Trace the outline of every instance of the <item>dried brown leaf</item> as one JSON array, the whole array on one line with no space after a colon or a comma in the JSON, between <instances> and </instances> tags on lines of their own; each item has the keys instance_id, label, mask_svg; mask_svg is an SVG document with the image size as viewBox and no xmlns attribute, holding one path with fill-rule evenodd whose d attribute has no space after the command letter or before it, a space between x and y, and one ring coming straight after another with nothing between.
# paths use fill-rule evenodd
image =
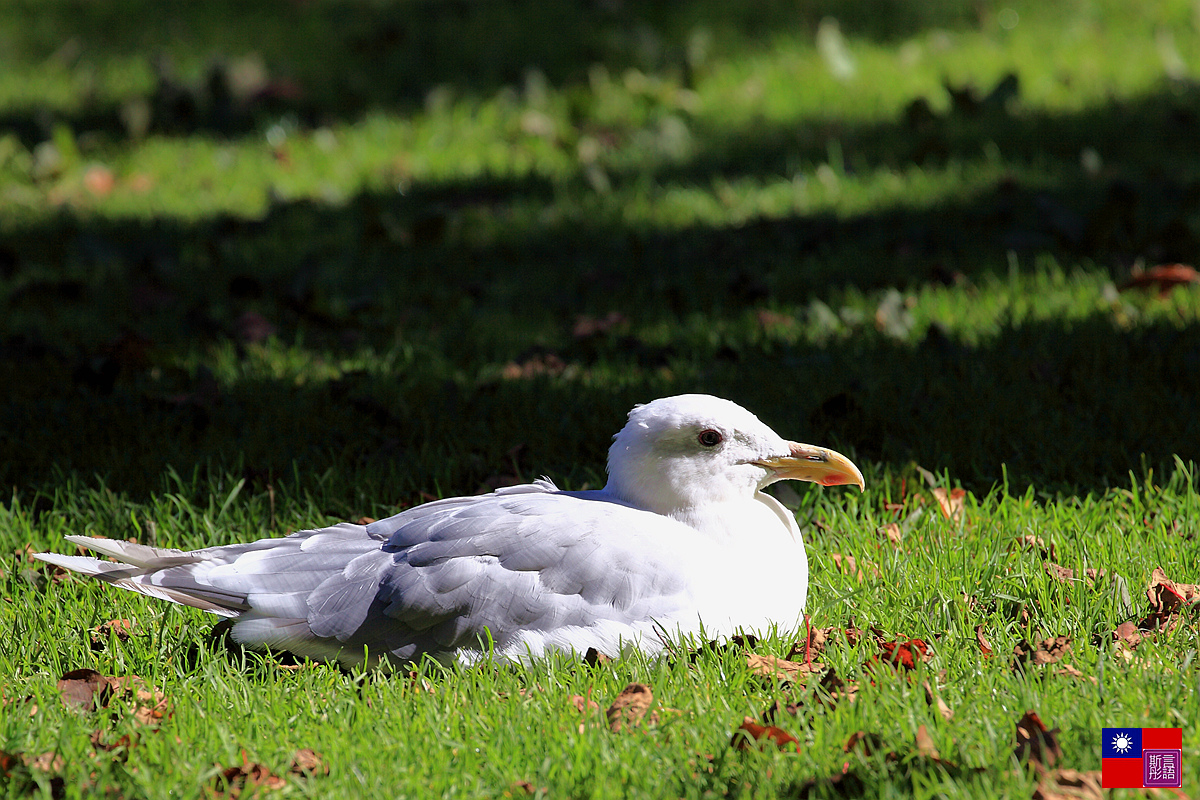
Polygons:
<instances>
[{"instance_id":1,"label":"dried brown leaf","mask_svg":"<svg viewBox=\"0 0 1200 800\"><path fill-rule=\"evenodd\" d=\"M1102 786L1100 771L1082 771L1067 769L1055 769L1044 772L1037 788L1032 796L1032 800L1104 800L1105 795Z\"/></svg>"},{"instance_id":2,"label":"dried brown leaf","mask_svg":"<svg viewBox=\"0 0 1200 800\"><path fill-rule=\"evenodd\" d=\"M626 317L617 311L610 311L603 317L593 317L585 315L578 315L572 329L572 335L578 339L587 338L607 334L614 328L626 322Z\"/></svg>"},{"instance_id":3,"label":"dried brown leaf","mask_svg":"<svg viewBox=\"0 0 1200 800\"><path fill-rule=\"evenodd\" d=\"M1032 534L1027 534L1020 537L1017 541L1021 548L1038 552L1041 558L1051 561L1056 561L1056 548L1053 542L1047 543L1043 538Z\"/></svg>"},{"instance_id":4,"label":"dried brown leaf","mask_svg":"<svg viewBox=\"0 0 1200 800\"><path fill-rule=\"evenodd\" d=\"M1074 570L1063 567L1050 561L1046 561L1043 565L1047 574L1055 580L1061 583L1070 584L1074 578Z\"/></svg>"},{"instance_id":5,"label":"dried brown leaf","mask_svg":"<svg viewBox=\"0 0 1200 800\"><path fill-rule=\"evenodd\" d=\"M606 717L611 731L615 733L635 726L640 723L645 716L653 701L653 695L651 689L648 685L639 683L629 683L606 711Z\"/></svg>"},{"instance_id":6,"label":"dried brown leaf","mask_svg":"<svg viewBox=\"0 0 1200 800\"><path fill-rule=\"evenodd\" d=\"M521 362L508 362L502 370L502 377L507 380L527 380L543 376L560 376L568 369L568 364L558 356L552 353L534 355Z\"/></svg>"},{"instance_id":7,"label":"dried brown leaf","mask_svg":"<svg viewBox=\"0 0 1200 800\"><path fill-rule=\"evenodd\" d=\"M1013 670L1023 670L1028 664L1039 665L1044 665L1058 662L1071 650L1072 638L1067 635L1044 639L1035 646L1023 639L1014 647L1014 655Z\"/></svg>"},{"instance_id":8,"label":"dried brown leaf","mask_svg":"<svg viewBox=\"0 0 1200 800\"><path fill-rule=\"evenodd\" d=\"M290 773L306 777L328 775L329 769L320 754L308 748L304 748L296 751L293 756L289 769Z\"/></svg>"},{"instance_id":9,"label":"dried brown leaf","mask_svg":"<svg viewBox=\"0 0 1200 800\"><path fill-rule=\"evenodd\" d=\"M229 798L235 800L243 795L252 796L263 790L274 790L286 786L286 779L270 772L268 768L261 764L248 762L243 750L243 762L241 766L228 767L217 774L206 788L205 794L212 798Z\"/></svg>"},{"instance_id":10,"label":"dried brown leaf","mask_svg":"<svg viewBox=\"0 0 1200 800\"><path fill-rule=\"evenodd\" d=\"M1031 764L1040 767L1051 767L1062 755L1061 749L1057 741L1058 728L1047 729L1036 713L1030 709L1015 725L1015 737L1016 743L1014 753L1018 761L1024 762L1027 758Z\"/></svg>"},{"instance_id":11,"label":"dried brown leaf","mask_svg":"<svg viewBox=\"0 0 1200 800\"><path fill-rule=\"evenodd\" d=\"M1141 642L1143 638L1136 624L1130 621L1125 621L1118 625L1113 634L1113 641L1123 644L1131 649L1136 648Z\"/></svg>"},{"instance_id":12,"label":"dried brown leaf","mask_svg":"<svg viewBox=\"0 0 1200 800\"><path fill-rule=\"evenodd\" d=\"M113 742L104 742L101 730L95 730L89 737L90 742L98 751L109 752L123 748L128 749L133 747L136 743L134 739L128 734L123 735Z\"/></svg>"},{"instance_id":13,"label":"dried brown leaf","mask_svg":"<svg viewBox=\"0 0 1200 800\"><path fill-rule=\"evenodd\" d=\"M824 670L824 665L819 663L806 664L794 662L773 656L751 653L746 656L747 664L753 674L781 681L796 682L804 682L811 674Z\"/></svg>"},{"instance_id":14,"label":"dried brown leaf","mask_svg":"<svg viewBox=\"0 0 1200 800\"><path fill-rule=\"evenodd\" d=\"M122 618L123 619L114 619L104 623L92 630L92 642L99 643L108 639L110 635L114 635L121 641L127 641L134 633L136 629L136 624L134 620Z\"/></svg>"},{"instance_id":15,"label":"dried brown leaf","mask_svg":"<svg viewBox=\"0 0 1200 800\"><path fill-rule=\"evenodd\" d=\"M814 695L814 701L831 709L844 700L849 703L853 703L856 699L858 688L857 682L853 680L843 680L836 673L836 669L829 669L822 677L818 685L820 692Z\"/></svg>"},{"instance_id":16,"label":"dried brown leaf","mask_svg":"<svg viewBox=\"0 0 1200 800\"><path fill-rule=\"evenodd\" d=\"M811 659L819 657L825 649L834 630L833 626L825 628L809 628L806 640L794 642L785 659L789 661L805 657Z\"/></svg>"},{"instance_id":17,"label":"dried brown leaf","mask_svg":"<svg viewBox=\"0 0 1200 800\"><path fill-rule=\"evenodd\" d=\"M953 712L940 696L935 694L929 681L923 681L922 684L925 694L926 702L931 706L936 706L939 714L944 720L949 721L953 718Z\"/></svg>"},{"instance_id":18,"label":"dried brown leaf","mask_svg":"<svg viewBox=\"0 0 1200 800\"><path fill-rule=\"evenodd\" d=\"M878 529L878 531L881 535L885 536L890 543L895 547L899 547L903 538L901 529L899 523L890 523Z\"/></svg>"},{"instance_id":19,"label":"dried brown leaf","mask_svg":"<svg viewBox=\"0 0 1200 800\"><path fill-rule=\"evenodd\" d=\"M830 557L838 571L855 578L856 582L863 582L868 575L874 578L880 577L880 572L878 566L869 561L856 559L854 556L837 553L833 553Z\"/></svg>"},{"instance_id":20,"label":"dried brown leaf","mask_svg":"<svg viewBox=\"0 0 1200 800\"><path fill-rule=\"evenodd\" d=\"M64 704L70 706L85 707L89 709L98 709L106 706L114 688L113 679L107 677L94 670L84 668L65 672L57 683Z\"/></svg>"},{"instance_id":21,"label":"dried brown leaf","mask_svg":"<svg viewBox=\"0 0 1200 800\"><path fill-rule=\"evenodd\" d=\"M778 727L761 725L750 717L746 717L743 722L734 733L730 743L735 749L742 750L748 749L752 743L757 743L767 741L774 743L779 749L792 749L799 753L799 740L795 737Z\"/></svg>"},{"instance_id":22,"label":"dried brown leaf","mask_svg":"<svg viewBox=\"0 0 1200 800\"><path fill-rule=\"evenodd\" d=\"M1144 270L1135 270L1127 281L1120 286L1121 291L1137 288L1157 287L1160 295L1164 295L1177 286L1200 282L1200 276L1194 268L1189 265L1176 263L1155 266Z\"/></svg>"},{"instance_id":23,"label":"dried brown leaf","mask_svg":"<svg viewBox=\"0 0 1200 800\"><path fill-rule=\"evenodd\" d=\"M989 642L983 633L984 626L981 624L975 627L977 642L984 657L989 658L993 656L993 650Z\"/></svg>"},{"instance_id":24,"label":"dried brown leaf","mask_svg":"<svg viewBox=\"0 0 1200 800\"><path fill-rule=\"evenodd\" d=\"M592 667L601 666L611 662L612 658L600 652L595 647L589 647L584 656L584 663Z\"/></svg>"},{"instance_id":25,"label":"dried brown leaf","mask_svg":"<svg viewBox=\"0 0 1200 800\"><path fill-rule=\"evenodd\" d=\"M956 488L949 491L941 487L936 487L930 490L938 503L939 509L945 518L958 523L963 517L963 506L967 490Z\"/></svg>"},{"instance_id":26,"label":"dried brown leaf","mask_svg":"<svg viewBox=\"0 0 1200 800\"><path fill-rule=\"evenodd\" d=\"M25 762L28 767L44 772L61 772L65 766L65 760L60 754L53 752L46 752L37 756L25 759Z\"/></svg>"},{"instance_id":27,"label":"dried brown leaf","mask_svg":"<svg viewBox=\"0 0 1200 800\"><path fill-rule=\"evenodd\" d=\"M13 771L22 763L22 754L0 750L0 776L11 779Z\"/></svg>"},{"instance_id":28,"label":"dried brown leaf","mask_svg":"<svg viewBox=\"0 0 1200 800\"><path fill-rule=\"evenodd\" d=\"M879 641L880 653L872 661L885 663L897 668L908 671L915 669L917 663L928 661L930 657L929 648L926 642L920 639L907 639L903 638L893 641Z\"/></svg>"},{"instance_id":29,"label":"dried brown leaf","mask_svg":"<svg viewBox=\"0 0 1200 800\"><path fill-rule=\"evenodd\" d=\"M883 739L879 734L866 732L860 730L852 734L848 739L843 749L845 753L850 753L857 749L862 751L864 755L870 756L877 752L882 751L884 747L884 743Z\"/></svg>"},{"instance_id":30,"label":"dried brown leaf","mask_svg":"<svg viewBox=\"0 0 1200 800\"><path fill-rule=\"evenodd\" d=\"M599 704L587 697L579 695L573 695L569 697L569 701L580 714L592 711L599 711Z\"/></svg>"},{"instance_id":31,"label":"dried brown leaf","mask_svg":"<svg viewBox=\"0 0 1200 800\"><path fill-rule=\"evenodd\" d=\"M1200 585L1179 583L1168 579L1162 567L1158 567L1153 571L1151 582L1147 592L1147 596L1153 610L1170 614L1178 611L1185 605L1195 605L1200 604Z\"/></svg>"},{"instance_id":32,"label":"dried brown leaf","mask_svg":"<svg viewBox=\"0 0 1200 800\"><path fill-rule=\"evenodd\" d=\"M757 318L760 325L764 330L769 330L778 328L789 329L794 328L797 324L796 318L791 315L774 311L767 309L759 309L756 313Z\"/></svg>"},{"instance_id":33,"label":"dried brown leaf","mask_svg":"<svg viewBox=\"0 0 1200 800\"><path fill-rule=\"evenodd\" d=\"M1054 674L1089 680L1094 683L1098 683L1096 676L1088 676L1070 664L1063 662L1059 669L1055 670Z\"/></svg>"},{"instance_id":34,"label":"dried brown leaf","mask_svg":"<svg viewBox=\"0 0 1200 800\"><path fill-rule=\"evenodd\" d=\"M915 745L918 754L925 757L940 760L940 754L927 730L925 725L920 725L917 730L915 737Z\"/></svg>"}]
</instances>

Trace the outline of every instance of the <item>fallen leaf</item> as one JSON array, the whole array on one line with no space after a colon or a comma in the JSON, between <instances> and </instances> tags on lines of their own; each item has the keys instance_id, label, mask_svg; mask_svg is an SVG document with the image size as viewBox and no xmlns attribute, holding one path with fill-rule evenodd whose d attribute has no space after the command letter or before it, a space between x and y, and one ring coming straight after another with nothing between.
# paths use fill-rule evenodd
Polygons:
<instances>
[{"instance_id":1,"label":"fallen leaf","mask_svg":"<svg viewBox=\"0 0 1200 800\"><path fill-rule=\"evenodd\" d=\"M843 680L836 674L836 670L831 668L822 677L818 685L821 694L814 694L814 701L831 709L835 707L843 700L852 704L856 699L858 688L857 682L853 680Z\"/></svg>"},{"instance_id":2,"label":"fallen leaf","mask_svg":"<svg viewBox=\"0 0 1200 800\"><path fill-rule=\"evenodd\" d=\"M885 536L892 545L899 547L902 540L902 533L899 523L891 523L878 529L879 533Z\"/></svg>"},{"instance_id":3,"label":"fallen leaf","mask_svg":"<svg viewBox=\"0 0 1200 800\"><path fill-rule=\"evenodd\" d=\"M248 762L244 750L242 766L229 767L216 774L204 793L213 798L239 798L242 794L255 795L262 789L273 790L286 786L286 780L282 777L274 774L262 764Z\"/></svg>"},{"instance_id":4,"label":"fallen leaf","mask_svg":"<svg viewBox=\"0 0 1200 800\"><path fill-rule=\"evenodd\" d=\"M809 628L805 641L794 642L785 659L791 661L799 657L806 657L811 660L821 655L825 648L834 629L833 627L825 628Z\"/></svg>"},{"instance_id":5,"label":"fallen leaf","mask_svg":"<svg viewBox=\"0 0 1200 800\"><path fill-rule=\"evenodd\" d=\"M767 309L759 309L756 314L759 325L765 330L780 329L789 329L794 328L797 324L796 318L788 314L777 312Z\"/></svg>"},{"instance_id":6,"label":"fallen leaf","mask_svg":"<svg viewBox=\"0 0 1200 800\"><path fill-rule=\"evenodd\" d=\"M940 754L927 730L925 725L920 725L917 730L915 737L915 743L918 754L925 757L940 760Z\"/></svg>"},{"instance_id":7,"label":"fallen leaf","mask_svg":"<svg viewBox=\"0 0 1200 800\"><path fill-rule=\"evenodd\" d=\"M829 778L811 778L795 787L789 796L793 796L800 800L814 796L861 797L865 795L865 784L855 773L851 771L848 762L843 765L841 770L834 773Z\"/></svg>"},{"instance_id":8,"label":"fallen leaf","mask_svg":"<svg viewBox=\"0 0 1200 800\"><path fill-rule=\"evenodd\" d=\"M1173 613L1181 609L1183 605L1195 605L1200 604L1200 585L1178 583L1167 578L1165 571L1160 567L1156 567L1152 574L1152 578L1146 594L1153 610Z\"/></svg>"},{"instance_id":9,"label":"fallen leaf","mask_svg":"<svg viewBox=\"0 0 1200 800\"><path fill-rule=\"evenodd\" d=\"M1200 282L1200 275L1191 265L1177 264L1160 265L1144 270L1134 271L1130 278L1120 286L1121 291L1137 288L1157 287L1161 295L1168 294L1174 287L1193 283Z\"/></svg>"},{"instance_id":10,"label":"fallen leaf","mask_svg":"<svg viewBox=\"0 0 1200 800\"><path fill-rule=\"evenodd\" d=\"M966 489L956 488L949 491L941 487L935 487L931 491L935 498L944 517L954 522L959 522L962 518L964 501L966 494Z\"/></svg>"},{"instance_id":11,"label":"fallen leaf","mask_svg":"<svg viewBox=\"0 0 1200 800\"><path fill-rule=\"evenodd\" d=\"M91 638L94 643L100 643L108 639L111 634L115 634L120 641L127 641L134 632L136 624L132 619L113 619L93 629Z\"/></svg>"},{"instance_id":12,"label":"fallen leaf","mask_svg":"<svg viewBox=\"0 0 1200 800\"><path fill-rule=\"evenodd\" d=\"M1089 680L1094 683L1098 683L1096 676L1088 676L1070 664L1063 662L1060 668L1054 671L1054 674Z\"/></svg>"},{"instance_id":13,"label":"fallen leaf","mask_svg":"<svg viewBox=\"0 0 1200 800\"><path fill-rule=\"evenodd\" d=\"M989 658L993 656L993 650L989 642L983 634L983 630L984 626L981 624L975 627L977 642L984 657Z\"/></svg>"},{"instance_id":14,"label":"fallen leaf","mask_svg":"<svg viewBox=\"0 0 1200 800\"><path fill-rule=\"evenodd\" d=\"M512 796L516 795L529 796L536 794L537 790L535 785L528 781L514 781L510 786L506 796Z\"/></svg>"},{"instance_id":15,"label":"fallen leaf","mask_svg":"<svg viewBox=\"0 0 1200 800\"><path fill-rule=\"evenodd\" d=\"M571 334L578 339L587 338L608 333L615 327L627 321L624 315L616 311L611 311L602 318L581 315L577 316Z\"/></svg>"},{"instance_id":16,"label":"fallen leaf","mask_svg":"<svg viewBox=\"0 0 1200 800\"><path fill-rule=\"evenodd\" d=\"M1031 534L1027 534L1022 536L1017 540L1019 545L1024 549L1034 550L1038 552L1042 558L1052 561L1056 561L1056 548L1053 542L1047 543L1045 540L1038 536Z\"/></svg>"},{"instance_id":17,"label":"fallen leaf","mask_svg":"<svg viewBox=\"0 0 1200 800\"><path fill-rule=\"evenodd\" d=\"M589 647L584 656L584 663L592 667L601 666L607 664L612 661L611 657L599 652L595 647Z\"/></svg>"},{"instance_id":18,"label":"fallen leaf","mask_svg":"<svg viewBox=\"0 0 1200 800\"><path fill-rule=\"evenodd\" d=\"M901 639L894 641L879 641L880 654L873 659L904 670L913 670L919 662L927 661L930 657L927 643L920 639Z\"/></svg>"},{"instance_id":19,"label":"fallen leaf","mask_svg":"<svg viewBox=\"0 0 1200 800\"><path fill-rule=\"evenodd\" d=\"M84 172L83 182L86 189L97 197L104 197L111 193L116 183L115 177L111 169L103 165L92 165Z\"/></svg>"},{"instance_id":20,"label":"fallen leaf","mask_svg":"<svg viewBox=\"0 0 1200 800\"><path fill-rule=\"evenodd\" d=\"M765 740L772 742L780 749L793 749L799 753L799 740L779 727L760 725L750 717L746 717L743 722L734 733L730 743L735 749L742 750L748 749L752 743L761 742Z\"/></svg>"},{"instance_id":21,"label":"fallen leaf","mask_svg":"<svg viewBox=\"0 0 1200 800\"><path fill-rule=\"evenodd\" d=\"M567 364L559 357L552 353L534 355L520 362L508 362L502 370L501 374L504 379L511 380L531 379L542 376L560 376L567 370Z\"/></svg>"},{"instance_id":22,"label":"fallen leaf","mask_svg":"<svg viewBox=\"0 0 1200 800\"><path fill-rule=\"evenodd\" d=\"M845 753L850 753L857 749L862 751L864 755L869 756L882 750L884 746L883 738L878 734L865 732L860 730L852 734L848 739L843 749Z\"/></svg>"},{"instance_id":23,"label":"fallen leaf","mask_svg":"<svg viewBox=\"0 0 1200 800\"><path fill-rule=\"evenodd\" d=\"M11 778L13 770L19 765L23 763L21 760L21 754L0 750L0 775L6 778Z\"/></svg>"},{"instance_id":24,"label":"fallen leaf","mask_svg":"<svg viewBox=\"0 0 1200 800\"><path fill-rule=\"evenodd\" d=\"M1105 795L1102 787L1101 772L1096 770L1086 772L1068 769L1047 770L1042 776L1037 788L1032 796L1032 800L1104 800Z\"/></svg>"},{"instance_id":25,"label":"fallen leaf","mask_svg":"<svg viewBox=\"0 0 1200 800\"><path fill-rule=\"evenodd\" d=\"M1016 724L1015 729L1016 744L1014 754L1019 761L1023 762L1027 759L1032 764L1039 767L1050 767L1063 755L1057 740L1058 728L1047 729L1036 713L1030 709Z\"/></svg>"},{"instance_id":26,"label":"fallen leaf","mask_svg":"<svg viewBox=\"0 0 1200 800\"><path fill-rule=\"evenodd\" d=\"M1074 570L1063 567L1050 561L1045 561L1043 565L1047 574L1055 580L1061 583L1068 584L1072 583L1074 576Z\"/></svg>"},{"instance_id":27,"label":"fallen leaf","mask_svg":"<svg viewBox=\"0 0 1200 800\"><path fill-rule=\"evenodd\" d=\"M949 721L953 718L953 712L940 696L935 694L928 680L922 683L925 694L926 702L931 706L936 706L937 710L944 720Z\"/></svg>"},{"instance_id":28,"label":"fallen leaf","mask_svg":"<svg viewBox=\"0 0 1200 800\"><path fill-rule=\"evenodd\" d=\"M824 665L815 662L810 665L790 661L773 656L750 653L746 658L748 666L753 674L782 681L799 682L805 681L809 675L824 669Z\"/></svg>"},{"instance_id":29,"label":"fallen leaf","mask_svg":"<svg viewBox=\"0 0 1200 800\"><path fill-rule=\"evenodd\" d=\"M1113 638L1115 642L1122 643L1131 649L1136 648L1141 642L1143 638L1137 627L1138 626L1129 620L1118 625L1116 629L1113 633Z\"/></svg>"},{"instance_id":30,"label":"fallen leaf","mask_svg":"<svg viewBox=\"0 0 1200 800\"><path fill-rule=\"evenodd\" d=\"M870 562L865 560L859 563L854 556L837 553L833 553L830 557L839 572L854 577L856 581L862 583L865 579L864 569L873 577L878 578L880 574L878 567Z\"/></svg>"},{"instance_id":31,"label":"fallen leaf","mask_svg":"<svg viewBox=\"0 0 1200 800\"><path fill-rule=\"evenodd\" d=\"M848 644L851 648L855 647L864 635L862 630L856 628L852 626L843 630Z\"/></svg>"},{"instance_id":32,"label":"fallen leaf","mask_svg":"<svg viewBox=\"0 0 1200 800\"><path fill-rule=\"evenodd\" d=\"M56 684L65 705L98 709L106 706L114 688L113 680L93 670L87 668L65 672Z\"/></svg>"},{"instance_id":33,"label":"fallen leaf","mask_svg":"<svg viewBox=\"0 0 1200 800\"><path fill-rule=\"evenodd\" d=\"M1023 670L1027 664L1042 665L1058 662L1071 650L1072 638L1068 636L1060 636L1042 640L1035 647L1025 640L1021 640L1014 648L1013 670Z\"/></svg>"},{"instance_id":34,"label":"fallen leaf","mask_svg":"<svg viewBox=\"0 0 1200 800\"><path fill-rule=\"evenodd\" d=\"M90 737L90 742L98 751L109 752L122 748L128 749L134 746L134 741L129 734L125 734L113 742L104 742L101 730L94 730Z\"/></svg>"},{"instance_id":35,"label":"fallen leaf","mask_svg":"<svg viewBox=\"0 0 1200 800\"><path fill-rule=\"evenodd\" d=\"M1153 571L1151 581L1146 593L1152 612L1138 623L1138 628L1142 631L1158 631L1169 633L1175 629L1180 621L1179 612L1186 606L1192 606L1200 603L1200 586L1178 583L1169 579L1162 568L1158 567Z\"/></svg>"},{"instance_id":36,"label":"fallen leaf","mask_svg":"<svg viewBox=\"0 0 1200 800\"><path fill-rule=\"evenodd\" d=\"M614 733L635 726L640 723L645 716L653 700L651 688L647 685L639 683L630 683L622 691L606 711L606 716L610 729ZM654 722L653 716L650 721Z\"/></svg>"},{"instance_id":37,"label":"fallen leaf","mask_svg":"<svg viewBox=\"0 0 1200 800\"><path fill-rule=\"evenodd\" d=\"M294 774L306 777L328 775L329 769L320 754L307 748L295 751L288 771Z\"/></svg>"},{"instance_id":38,"label":"fallen leaf","mask_svg":"<svg viewBox=\"0 0 1200 800\"><path fill-rule=\"evenodd\" d=\"M569 701L579 713L585 713L591 711L599 711L599 704L589 698L579 695L570 696Z\"/></svg>"},{"instance_id":39,"label":"fallen leaf","mask_svg":"<svg viewBox=\"0 0 1200 800\"><path fill-rule=\"evenodd\" d=\"M46 752L35 757L29 758L25 762L30 768L45 772L60 772L65 766L65 760L60 754L53 752Z\"/></svg>"}]
</instances>

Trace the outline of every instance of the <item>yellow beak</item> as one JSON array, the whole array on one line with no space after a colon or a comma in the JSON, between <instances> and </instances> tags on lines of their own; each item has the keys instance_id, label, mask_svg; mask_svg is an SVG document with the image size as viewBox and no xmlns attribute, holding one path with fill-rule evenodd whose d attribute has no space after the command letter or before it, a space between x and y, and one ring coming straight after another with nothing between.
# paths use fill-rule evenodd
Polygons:
<instances>
[{"instance_id":1,"label":"yellow beak","mask_svg":"<svg viewBox=\"0 0 1200 800\"><path fill-rule=\"evenodd\" d=\"M859 486L860 490L865 490L864 480L861 472L853 462L843 455L830 449L789 441L790 455L760 460L754 463L772 470L775 474L773 481L789 479L813 482L826 486L853 484Z\"/></svg>"}]
</instances>

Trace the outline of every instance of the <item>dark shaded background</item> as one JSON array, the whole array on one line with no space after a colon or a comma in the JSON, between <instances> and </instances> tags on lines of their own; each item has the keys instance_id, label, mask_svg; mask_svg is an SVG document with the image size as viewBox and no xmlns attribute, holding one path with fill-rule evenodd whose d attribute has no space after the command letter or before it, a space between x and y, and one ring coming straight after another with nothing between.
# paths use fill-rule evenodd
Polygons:
<instances>
[{"instance_id":1,"label":"dark shaded background","mask_svg":"<svg viewBox=\"0 0 1200 800\"><path fill-rule=\"evenodd\" d=\"M0 478L18 494L54 490L71 473L136 494L160 489L163 468L241 471L258 482L333 470L350 483L405 497L420 491L467 492L500 473L550 473L574 483L597 481L607 441L632 403L679 391L708 391L741 401L787 436L831 444L899 471L912 460L984 491L1006 473L1012 485L1084 491L1127 482L1127 473L1197 457L1200 436L1193 409L1200 385L1200 335L1194 325L1164 322L1123 328L1103 297L1088 318L1028 323L1017 318L977 345L956 340L935 324L912 341L898 341L866 324L817 344L756 334L756 313L822 301L836 309L848 294L979 283L1041 268L1047 260L1108 271L1119 284L1136 262L1195 261L1200 210L1200 95L1192 84L1173 83L1152 94L1071 114L1012 113L981 101L992 86L971 87L948 112L930 113L918 103L894 122L859 127L834 118L806 120L802 131L762 126L738 139L697 125L698 157L651 174L612 174L612 181L708 186L714 178L787 174L795 163L823 162L836 135L851 170L946 165L995 143L1011 166L1034 165L1052 179L1034 186L1011 177L976 195L939 206L891 209L852 217L803 216L667 232L610 225L568 225L472 245L453 233L466 213L512 203L548 204L557 192L585 191L584 177L560 186L537 178L410 186L405 193L363 193L343 205L277 201L263 218L113 221L68 210L36 224L9 224L0 239L5 322L0 333ZM171 50L145 94L151 134L234 137L290 113L305 127L421 108L433 87L482 96L523 81L531 66L571 94L581 120L589 115L588 67L636 67L693 79L688 36L702 24L721 48L747 48L835 13L845 33L889 43L931 29L992 25L990 6L966 3L525 3L425 2L378 4L315 2L179 6L151 3L29 5L28 58L72 58L64 43L85 39L91 59ZM335 358L363 350L400 355L326 382L247 380L223 386L194 354L225 345L246 359L254 319L268 320L279 338ZM116 143L130 135L118 101L96 96L76 108L8 109L0 124L32 148L60 125ZM248 104L229 97L226 53L259 51L276 79ZM599 318L614 310L638 324L583 337L572 333L581 314ZM1106 153L1107 172L1090 178L1078 166L1085 146ZM638 333L656 321L680 330L668 343Z\"/></svg>"}]
</instances>

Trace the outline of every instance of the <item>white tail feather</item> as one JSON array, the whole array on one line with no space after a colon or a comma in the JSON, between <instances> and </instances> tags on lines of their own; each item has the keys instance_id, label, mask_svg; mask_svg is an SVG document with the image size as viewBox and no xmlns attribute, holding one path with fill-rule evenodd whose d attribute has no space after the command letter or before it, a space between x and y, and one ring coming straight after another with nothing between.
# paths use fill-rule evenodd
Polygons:
<instances>
[{"instance_id":1,"label":"white tail feather","mask_svg":"<svg viewBox=\"0 0 1200 800\"><path fill-rule=\"evenodd\" d=\"M154 548L124 541L71 535L64 538L71 542L121 560L117 562L102 560L87 556L77 556L54 553L37 553L35 558L75 572L90 576L119 587L145 595L192 607L225 617L236 617L241 613L240 609L231 609L200 595L137 580L142 576L164 568L203 561L202 557L180 550Z\"/></svg>"},{"instance_id":2,"label":"white tail feather","mask_svg":"<svg viewBox=\"0 0 1200 800\"><path fill-rule=\"evenodd\" d=\"M167 567L204 560L195 554L176 549L155 548L122 540L99 538L75 535L68 535L64 539L75 544L108 556L122 562L145 569Z\"/></svg>"}]
</instances>

